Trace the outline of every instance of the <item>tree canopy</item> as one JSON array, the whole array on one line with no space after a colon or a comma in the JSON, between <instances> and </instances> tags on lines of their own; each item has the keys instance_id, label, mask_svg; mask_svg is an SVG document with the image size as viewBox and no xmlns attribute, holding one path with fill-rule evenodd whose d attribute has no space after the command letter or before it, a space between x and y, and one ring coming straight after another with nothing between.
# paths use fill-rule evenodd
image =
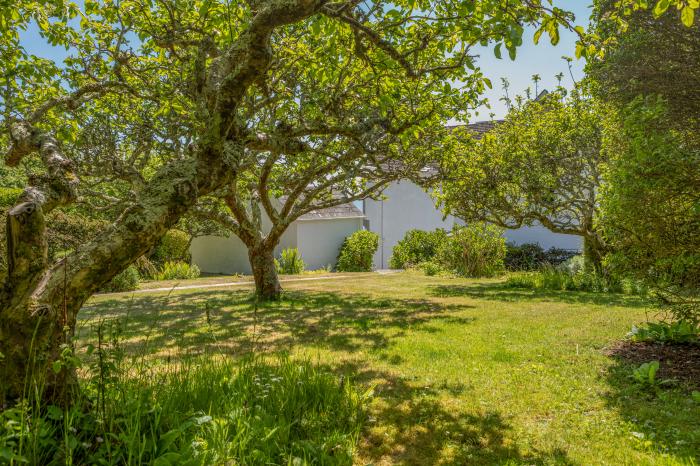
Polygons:
<instances>
[{"instance_id":1,"label":"tree canopy","mask_svg":"<svg viewBox=\"0 0 700 466\"><path fill-rule=\"evenodd\" d=\"M456 130L442 167L444 174L443 191L439 198L448 210L467 222L484 221L506 228L513 229L538 223L553 232L582 236L599 264L603 254L603 243L596 224L599 200L598 193L605 156L601 150L602 121L605 117L605 109L588 95L577 90L567 96L560 90L513 107L504 121L496 124L495 128L478 139L473 138L466 126Z\"/></svg>"},{"instance_id":2,"label":"tree canopy","mask_svg":"<svg viewBox=\"0 0 700 466\"><path fill-rule=\"evenodd\" d=\"M9 167L37 161L39 167L29 178L26 189L8 215L8 274L0 300L0 350L3 354L2 397L14 397L21 391L32 343L47 363L61 358L61 344L69 344L78 310L89 296L154 245L162 235L205 196L218 196L233 180L254 178L263 157L277 153L295 163L298 174L314 165L315 157L331 147L350 152L359 146L369 151L390 141L398 148L420 140L422 133L447 118L465 118L487 81L478 69L472 50L477 44L502 43L511 48L520 44L525 25L546 25L550 36L574 18L566 12L539 1L511 2L506 0L358 2L315 0L280 0L237 2L206 0L131 0L75 3L64 0L24 0L0 7L0 52L2 59L2 144ZM85 199L111 212L112 225L58 262L48 261L45 214ZM46 396L62 398L75 381L71 367L46 372ZM66 57L60 62L30 54L22 38L31 28Z\"/></svg>"}]
</instances>

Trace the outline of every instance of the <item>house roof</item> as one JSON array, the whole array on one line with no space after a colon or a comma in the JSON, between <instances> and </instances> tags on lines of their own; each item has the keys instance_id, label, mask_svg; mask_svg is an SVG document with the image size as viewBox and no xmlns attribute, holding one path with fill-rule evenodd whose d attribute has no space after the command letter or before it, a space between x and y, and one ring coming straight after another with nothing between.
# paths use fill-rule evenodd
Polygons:
<instances>
[{"instance_id":1,"label":"house roof","mask_svg":"<svg viewBox=\"0 0 700 466\"><path fill-rule=\"evenodd\" d=\"M356 207L353 203L347 203L336 206L312 211L300 216L298 220L304 221L313 220L320 220L344 218L363 218L364 216L361 210Z\"/></svg>"},{"instance_id":2,"label":"house roof","mask_svg":"<svg viewBox=\"0 0 700 466\"><path fill-rule=\"evenodd\" d=\"M481 139L484 134L494 129L496 125L502 122L504 120L490 120L486 121L482 121L468 124L464 125L451 125L446 127L451 130L458 128L465 128L474 135L474 139Z\"/></svg>"}]
</instances>

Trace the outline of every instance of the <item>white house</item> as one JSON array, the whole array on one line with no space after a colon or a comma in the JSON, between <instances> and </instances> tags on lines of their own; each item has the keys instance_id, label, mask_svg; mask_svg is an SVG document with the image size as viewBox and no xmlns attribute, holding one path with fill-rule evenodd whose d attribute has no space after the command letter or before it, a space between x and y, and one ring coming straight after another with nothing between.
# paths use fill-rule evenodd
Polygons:
<instances>
[{"instance_id":1,"label":"white house","mask_svg":"<svg viewBox=\"0 0 700 466\"><path fill-rule=\"evenodd\" d=\"M308 269L312 270L335 265L339 249L344 239L355 231L364 228L377 233L380 238L379 248L374 258L374 268L388 268L393 248L410 229L433 230L439 228L449 230L464 223L453 216L446 216L437 208L431 195L416 184L407 180L391 183L384 191L382 200L364 199L361 211L351 203L306 214L291 224L283 236L275 252L276 257L284 248L297 247ZM246 247L235 235L228 238L208 236L194 239L191 248L192 260L205 273L251 273ZM539 225L506 231L503 236L513 244L536 243L546 249L553 247L572 250L582 250L581 237L554 233ZM468 125L469 130L479 137L493 128L495 123L487 121ZM263 217L264 229L269 232L270 221Z\"/></svg>"},{"instance_id":2,"label":"white house","mask_svg":"<svg viewBox=\"0 0 700 466\"><path fill-rule=\"evenodd\" d=\"M298 248L307 269L311 270L335 266L339 250L345 238L363 227L364 214L353 204L345 204L339 206L307 213L292 223L283 235L275 251L275 256L279 256L281 250L288 248ZM190 249L192 260L204 273L223 274L231 274L235 273L250 274L251 270L246 246L237 236L231 235L230 237L206 236L195 238ZM267 233L271 226L269 219L263 215L263 228Z\"/></svg>"},{"instance_id":3,"label":"white house","mask_svg":"<svg viewBox=\"0 0 700 466\"><path fill-rule=\"evenodd\" d=\"M384 268L388 267L393 248L410 229L433 230L439 228L450 230L456 225L464 225L463 221L453 216L444 217L441 211L435 207L435 203L431 195L416 184L407 180L391 184L384 192L385 200L364 200L363 210L367 219L365 225L380 236L380 245L374 259L375 267ZM537 243L545 249L552 247L574 250L582 250L582 239L577 236L553 233L539 224L514 230L506 230L504 235L508 241L516 244ZM477 139L492 129L499 122L483 121L466 125ZM544 90L537 98L547 94Z\"/></svg>"},{"instance_id":4,"label":"white house","mask_svg":"<svg viewBox=\"0 0 700 466\"><path fill-rule=\"evenodd\" d=\"M366 199L363 203L363 210L366 218L365 227L377 233L380 238L379 248L374 258L374 267L379 268L388 268L393 248L405 235L410 229L431 230L439 228L450 230L456 225L465 224L460 219L450 215L443 218L443 213L435 207L435 203L430 194L411 181L405 180L389 185L384 192L385 200L376 200ZM538 243L545 249L552 247L575 250L580 250L582 245L580 237L553 233L540 225L505 231L504 235L508 241L515 244Z\"/></svg>"}]
</instances>

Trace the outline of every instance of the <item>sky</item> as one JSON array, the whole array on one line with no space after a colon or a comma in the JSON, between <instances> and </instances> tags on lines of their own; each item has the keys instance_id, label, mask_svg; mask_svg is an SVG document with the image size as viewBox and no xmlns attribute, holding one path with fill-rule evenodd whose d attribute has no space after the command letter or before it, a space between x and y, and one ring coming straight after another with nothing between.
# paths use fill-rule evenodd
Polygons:
<instances>
[{"instance_id":1,"label":"sky","mask_svg":"<svg viewBox=\"0 0 700 466\"><path fill-rule=\"evenodd\" d=\"M538 85L539 89L553 89L558 85L555 75L561 72L565 75L561 85L571 89L573 85L567 63L560 57L567 56L574 58L572 65L573 77L578 81L583 77L584 59L576 60L574 53L577 34L567 30L560 30L561 38L557 46L552 46L546 33L542 35L539 44L535 45L533 39L535 29L527 27L523 39L523 45L517 49L516 59L512 62L504 48L503 59L496 58L492 47L481 50L477 62L485 76L491 80L494 88L485 93L490 102L491 109L483 108L478 109L480 115L474 115L470 120L471 122L489 120L491 111L495 114L494 118L499 119L503 118L507 112L505 104L499 100L503 95L501 79L505 77L510 83L509 93L511 97L523 93L528 86L533 88L532 75L539 74L542 79ZM591 0L558 0L554 3L563 9L574 12L576 16L576 24L587 27L589 22Z\"/></svg>"},{"instance_id":2,"label":"sky","mask_svg":"<svg viewBox=\"0 0 700 466\"><path fill-rule=\"evenodd\" d=\"M522 46L518 48L516 59L511 60L504 48L502 59L495 58L492 47L479 47L477 63L493 85L493 89L487 91L483 96L489 99L490 108L482 107L470 118L471 122L490 120L492 112L497 120L503 118L507 112L505 104L499 100L503 95L501 78L506 78L510 83L509 95L523 94L526 88L533 86L532 75L539 74L541 78L539 89L554 89L557 84L555 75L561 72L565 75L562 83L567 89L574 86L566 63L561 56L574 57L576 34L567 30L560 30L561 38L557 46L552 46L546 33L542 35L539 45L533 43L534 28L526 28ZM51 47L39 36L35 27L30 27L30 30L23 34L22 41L28 52L53 60L60 63L68 53L61 48ZM576 24L587 27L589 20L592 0L555 0L555 5L576 14ZM582 78L585 61L573 59L572 74L577 81Z\"/></svg>"}]
</instances>

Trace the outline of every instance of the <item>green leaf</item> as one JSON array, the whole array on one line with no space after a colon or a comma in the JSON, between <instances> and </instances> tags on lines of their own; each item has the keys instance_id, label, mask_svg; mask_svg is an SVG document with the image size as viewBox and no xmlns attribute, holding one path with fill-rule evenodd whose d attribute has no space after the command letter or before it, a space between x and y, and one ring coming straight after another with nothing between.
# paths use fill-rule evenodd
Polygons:
<instances>
[{"instance_id":1,"label":"green leaf","mask_svg":"<svg viewBox=\"0 0 700 466\"><path fill-rule=\"evenodd\" d=\"M499 43L495 46L494 51L494 55L499 59L501 59L502 58L501 49L502 44L500 43Z\"/></svg>"},{"instance_id":2,"label":"green leaf","mask_svg":"<svg viewBox=\"0 0 700 466\"><path fill-rule=\"evenodd\" d=\"M659 16L666 12L670 5L670 0L659 0L656 4L655 8L654 9L654 15L658 17Z\"/></svg>"},{"instance_id":3,"label":"green leaf","mask_svg":"<svg viewBox=\"0 0 700 466\"><path fill-rule=\"evenodd\" d=\"M55 361L53 361L52 366L51 365L53 371L57 374L61 371L62 366L62 362L59 360Z\"/></svg>"},{"instance_id":4,"label":"green leaf","mask_svg":"<svg viewBox=\"0 0 700 466\"><path fill-rule=\"evenodd\" d=\"M694 9L693 9L689 6L685 6L681 11L681 20L683 24L687 27L691 27L693 25L694 21Z\"/></svg>"},{"instance_id":5,"label":"green leaf","mask_svg":"<svg viewBox=\"0 0 700 466\"><path fill-rule=\"evenodd\" d=\"M535 33L534 35L533 42L536 44L538 44L542 34L544 31L544 27L540 27Z\"/></svg>"}]
</instances>

